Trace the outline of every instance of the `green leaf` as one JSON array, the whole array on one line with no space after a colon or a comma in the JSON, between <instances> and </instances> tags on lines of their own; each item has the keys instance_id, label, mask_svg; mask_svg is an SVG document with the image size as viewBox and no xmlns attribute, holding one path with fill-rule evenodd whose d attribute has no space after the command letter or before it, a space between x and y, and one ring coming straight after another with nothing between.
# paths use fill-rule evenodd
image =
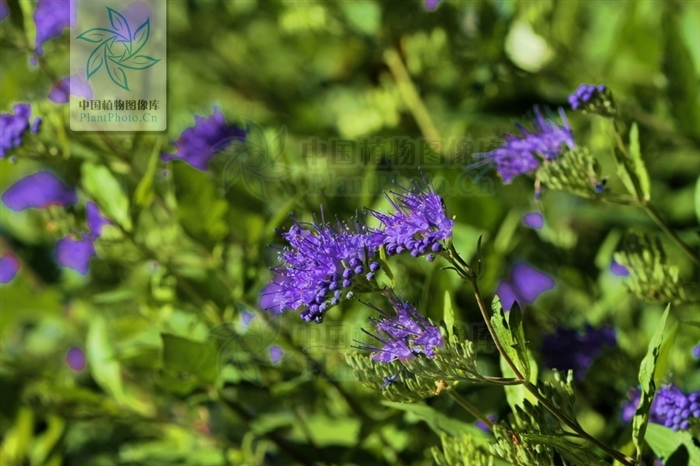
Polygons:
<instances>
[{"instance_id":1,"label":"green leaf","mask_svg":"<svg viewBox=\"0 0 700 466\"><path fill-rule=\"evenodd\" d=\"M381 8L374 2L365 2L343 2L339 4L349 23L356 30L367 35L375 35L379 30L381 22Z\"/></svg>"},{"instance_id":2,"label":"green leaf","mask_svg":"<svg viewBox=\"0 0 700 466\"><path fill-rule=\"evenodd\" d=\"M152 203L154 196L154 180L159 160L161 144L157 142L154 147L154 149L151 153L146 171L140 181L134 193L133 201L136 205L143 208L147 207Z\"/></svg>"},{"instance_id":3,"label":"green leaf","mask_svg":"<svg viewBox=\"0 0 700 466\"><path fill-rule=\"evenodd\" d=\"M632 124L629 136L629 150L632 161L635 174L639 184L640 192L640 200L646 202L650 200L651 188L650 178L643 159L641 153L639 141L639 131L636 122Z\"/></svg>"},{"instance_id":4,"label":"green leaf","mask_svg":"<svg viewBox=\"0 0 700 466\"><path fill-rule=\"evenodd\" d=\"M456 319L451 299L451 295L449 290L444 290L443 313L443 319L448 332L451 334L453 333Z\"/></svg>"},{"instance_id":5,"label":"green leaf","mask_svg":"<svg viewBox=\"0 0 700 466\"><path fill-rule=\"evenodd\" d=\"M505 313L501 305L499 296L495 296L492 303L492 311L491 322L495 331L496 335L508 356L514 363L523 376L528 378L530 374L530 365L529 360L522 322L522 316L517 303L513 305L507 322Z\"/></svg>"},{"instance_id":6,"label":"green leaf","mask_svg":"<svg viewBox=\"0 0 700 466\"><path fill-rule=\"evenodd\" d=\"M656 389L656 385L654 381L654 374L665 330L667 317L670 311L670 306L668 304L655 333L649 343L647 353L641 364L639 374L639 381L641 389L641 394L640 401L633 420L633 434L632 438L636 448L636 454L637 462L641 464L642 452L642 448L649 418L649 414Z\"/></svg>"},{"instance_id":7,"label":"green leaf","mask_svg":"<svg viewBox=\"0 0 700 466\"><path fill-rule=\"evenodd\" d=\"M676 122L677 127L686 135L697 139L700 135L700 103L698 99L698 78L694 67L693 58L684 41L680 31L682 30L680 22L676 12L669 6L665 7L663 17L663 31L665 39L663 69L668 82L668 96L671 103L671 112Z\"/></svg>"},{"instance_id":8,"label":"green leaf","mask_svg":"<svg viewBox=\"0 0 700 466\"><path fill-rule=\"evenodd\" d=\"M656 386L659 386L666 377L668 372L668 363L679 328L679 323L675 321L664 337L663 342L660 348L653 379Z\"/></svg>"},{"instance_id":9,"label":"green leaf","mask_svg":"<svg viewBox=\"0 0 700 466\"><path fill-rule=\"evenodd\" d=\"M115 352L111 337L111 333L103 316L99 314L95 314L92 319L88 331L86 345L86 354L90 371L94 379L100 387L108 393L119 403L123 402L125 398L121 376L120 365L116 359Z\"/></svg>"},{"instance_id":10,"label":"green leaf","mask_svg":"<svg viewBox=\"0 0 700 466\"><path fill-rule=\"evenodd\" d=\"M699 176L696 183L695 192L695 212L698 222L700 222L700 178Z\"/></svg>"},{"instance_id":11,"label":"green leaf","mask_svg":"<svg viewBox=\"0 0 700 466\"><path fill-rule=\"evenodd\" d=\"M447 416L427 405L420 403L409 404L387 401L382 401L383 405L415 415L418 418L426 422L435 433L439 434L443 432L455 437L465 434L470 434L479 438L484 438L487 434L474 425L463 422Z\"/></svg>"},{"instance_id":12,"label":"green leaf","mask_svg":"<svg viewBox=\"0 0 700 466\"><path fill-rule=\"evenodd\" d=\"M132 223L129 214L129 201L118 181L109 170L104 166L98 165L88 162L82 164L81 169L84 189L87 193L98 205L101 211L108 217L113 220L121 226L127 231L131 231L132 227Z\"/></svg>"},{"instance_id":13,"label":"green leaf","mask_svg":"<svg viewBox=\"0 0 700 466\"><path fill-rule=\"evenodd\" d=\"M161 384L166 388L178 394L187 394L197 388L215 381L217 374L217 355L216 348L210 343L202 343L168 334L161 334L163 345L163 363L165 368Z\"/></svg>"},{"instance_id":14,"label":"green leaf","mask_svg":"<svg viewBox=\"0 0 700 466\"><path fill-rule=\"evenodd\" d=\"M689 455L688 466L696 466L700 465L700 449L695 445L691 434L687 431L676 431L661 425L652 423L648 425L645 441L654 452L665 464L670 464L665 461L675 453L680 447L685 446Z\"/></svg>"},{"instance_id":15,"label":"green leaf","mask_svg":"<svg viewBox=\"0 0 700 466\"><path fill-rule=\"evenodd\" d=\"M608 466L609 464L596 455L587 448L583 447L572 442L561 436L532 434L523 434L522 438L544 444L554 448L558 453L566 459L568 463L572 463L576 465L595 466Z\"/></svg>"}]
</instances>

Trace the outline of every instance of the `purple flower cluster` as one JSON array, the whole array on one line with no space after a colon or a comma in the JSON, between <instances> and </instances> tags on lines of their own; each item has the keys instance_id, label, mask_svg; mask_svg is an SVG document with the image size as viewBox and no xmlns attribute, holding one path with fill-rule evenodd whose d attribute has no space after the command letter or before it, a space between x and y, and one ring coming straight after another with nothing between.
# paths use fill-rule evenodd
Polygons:
<instances>
[{"instance_id":1,"label":"purple flower cluster","mask_svg":"<svg viewBox=\"0 0 700 466\"><path fill-rule=\"evenodd\" d=\"M563 109L559 108L559 115L564 125L559 125L551 120L544 117L538 107L534 107L535 117L533 124L535 130L531 131L521 125L517 125L522 135L506 135L503 145L491 152L477 155L483 160L475 166L493 164L505 183L510 183L517 175L529 173L540 167L541 161L553 161L563 152L562 145L572 149L575 145L573 134Z\"/></svg>"},{"instance_id":2,"label":"purple flower cluster","mask_svg":"<svg viewBox=\"0 0 700 466\"><path fill-rule=\"evenodd\" d=\"M259 303L260 308L277 314L287 310L302 309L301 318L307 321L321 322L326 311L344 299L351 299L357 291L376 289L374 278L381 265L375 258L383 246L391 256L408 250L414 256L429 253L428 260L443 248L440 242L451 237L453 221L447 219L442 199L427 187L424 191L407 191L391 201L396 211L390 214L372 213L381 222L382 228L369 228L356 218L349 224L338 220L335 226L327 223L302 223L294 218L294 225L281 235L289 246L279 251L280 266L272 267L276 277L262 291Z\"/></svg>"},{"instance_id":3,"label":"purple flower cluster","mask_svg":"<svg viewBox=\"0 0 700 466\"><path fill-rule=\"evenodd\" d=\"M657 391L651 407L649 421L654 423L663 425L676 431L689 429L691 419L700 419L700 390L686 394L673 384L662 387ZM628 422L633 418L640 400L641 394L640 390L636 389L629 394L630 400L623 405L621 417L624 422Z\"/></svg>"},{"instance_id":4,"label":"purple flower cluster","mask_svg":"<svg viewBox=\"0 0 700 466\"><path fill-rule=\"evenodd\" d=\"M69 95L74 95L79 97L83 97L88 100L92 100L93 94L90 84L87 82L84 70L81 70L81 72L62 79L52 88L48 96L49 100L56 103L67 103L69 100Z\"/></svg>"},{"instance_id":5,"label":"purple flower cluster","mask_svg":"<svg viewBox=\"0 0 700 466\"><path fill-rule=\"evenodd\" d=\"M0 257L0 283L5 284L12 280L16 275L19 270L20 263L18 259L14 255L10 253L6 253Z\"/></svg>"},{"instance_id":6,"label":"purple flower cluster","mask_svg":"<svg viewBox=\"0 0 700 466\"><path fill-rule=\"evenodd\" d=\"M416 184L413 190L402 193L392 192L394 199L387 196L395 211L391 214L385 214L378 212L371 212L382 224L382 228L374 232L371 242L377 247L381 245L385 246L388 257L408 250L413 257L425 255L428 261L433 261L434 254L443 250L442 242L452 237L454 221L447 217L443 199L438 195L426 184L425 190Z\"/></svg>"},{"instance_id":7,"label":"purple flower cluster","mask_svg":"<svg viewBox=\"0 0 700 466\"><path fill-rule=\"evenodd\" d=\"M4 158L9 150L22 144L22 134L29 128L33 134L38 131L41 121L40 117L36 117L30 127L29 121L31 116L31 108L30 104L18 104L13 107L14 113L0 114L0 158Z\"/></svg>"},{"instance_id":8,"label":"purple flower cluster","mask_svg":"<svg viewBox=\"0 0 700 466\"><path fill-rule=\"evenodd\" d=\"M575 93L569 96L568 100L573 110L577 110L592 102L603 95L607 89L605 85L596 86L592 85L581 84Z\"/></svg>"},{"instance_id":9,"label":"purple flower cluster","mask_svg":"<svg viewBox=\"0 0 700 466\"><path fill-rule=\"evenodd\" d=\"M221 109L215 108L213 114L209 117L195 116L195 125L183 131L175 144L177 151L173 154L165 153L160 156L162 160L167 161L179 159L200 170L207 170L208 163L215 155L223 150L236 140L243 140L246 136L246 131L234 125L227 124Z\"/></svg>"},{"instance_id":10,"label":"purple flower cluster","mask_svg":"<svg viewBox=\"0 0 700 466\"><path fill-rule=\"evenodd\" d=\"M38 56L43 54L43 44L49 40L58 37L62 34L64 28L70 28L75 27L77 11L75 0L39 0L34 13L34 20L36 28L36 34L35 49Z\"/></svg>"},{"instance_id":11,"label":"purple flower cluster","mask_svg":"<svg viewBox=\"0 0 700 466\"><path fill-rule=\"evenodd\" d=\"M542 345L542 352L546 365L550 368L555 368L559 370L573 370L577 380L582 380L588 368L596 357L601 354L605 347L614 348L616 344L616 335L613 327L605 326L597 330L588 324L583 333L573 329L558 328L555 334L551 334L544 337Z\"/></svg>"},{"instance_id":12,"label":"purple flower cluster","mask_svg":"<svg viewBox=\"0 0 700 466\"><path fill-rule=\"evenodd\" d=\"M294 224L289 230L282 233L282 237L289 243L289 247L280 250L279 257L281 264L273 268L276 275L272 281L262 292L259 304L262 309L276 313L304 308L300 316L308 322L312 321L321 322L325 311L337 304L344 298L352 298L355 294L350 290L359 283L372 281L380 265L372 260L378 249L370 244L370 237L365 226L356 220L354 229L338 220L336 227L325 223L303 223L294 218Z\"/></svg>"},{"instance_id":13,"label":"purple flower cluster","mask_svg":"<svg viewBox=\"0 0 700 466\"><path fill-rule=\"evenodd\" d=\"M396 313L394 316L374 306L370 306L380 313L380 318L371 319L375 327L376 335L365 331L370 336L381 344L381 346L361 343L360 349L372 351L372 359L378 362L389 363L396 360L403 361L410 359L420 354L424 354L432 359L435 355L435 349L444 346L444 340L439 329L424 317L409 303L402 301L392 294L390 298L391 303Z\"/></svg>"},{"instance_id":14,"label":"purple flower cluster","mask_svg":"<svg viewBox=\"0 0 700 466\"><path fill-rule=\"evenodd\" d=\"M18 180L2 194L2 201L9 208L15 211L20 211L30 208L45 208L49 206L68 206L76 203L78 199L75 190L67 186L52 173L48 171L41 171ZM94 244L95 240L101 235L103 227L111 222L102 216L96 204L88 202L86 206L86 216L89 232L81 234L81 238L77 239L67 236L58 241L56 245L56 259L60 266L75 270L81 274L85 275L89 267L89 260L96 255Z\"/></svg>"},{"instance_id":15,"label":"purple flower cluster","mask_svg":"<svg viewBox=\"0 0 700 466\"><path fill-rule=\"evenodd\" d=\"M425 3L426 9L431 10L432 10L436 9L441 0L425 0Z\"/></svg>"}]
</instances>

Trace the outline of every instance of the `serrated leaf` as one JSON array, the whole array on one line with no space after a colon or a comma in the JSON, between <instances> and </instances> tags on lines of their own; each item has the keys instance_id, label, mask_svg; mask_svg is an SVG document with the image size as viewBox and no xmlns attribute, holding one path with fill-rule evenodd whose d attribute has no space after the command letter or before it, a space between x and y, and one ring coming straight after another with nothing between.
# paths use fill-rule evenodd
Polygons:
<instances>
[{"instance_id":1,"label":"serrated leaf","mask_svg":"<svg viewBox=\"0 0 700 466\"><path fill-rule=\"evenodd\" d=\"M685 446L689 455L688 466L696 466L700 465L700 449L695 445L691 434L687 431L676 431L661 425L652 423L648 425L645 441L653 451L665 464L671 464L666 462L681 446Z\"/></svg>"},{"instance_id":2,"label":"serrated leaf","mask_svg":"<svg viewBox=\"0 0 700 466\"><path fill-rule=\"evenodd\" d=\"M649 414L656 389L654 378L655 369L663 339L667 318L670 311L670 306L668 304L655 333L649 343L647 353L641 364L639 374L639 382L641 390L640 401L633 420L633 433L632 438L635 445L637 462L641 463L643 444L649 418Z\"/></svg>"},{"instance_id":3,"label":"serrated leaf","mask_svg":"<svg viewBox=\"0 0 700 466\"><path fill-rule=\"evenodd\" d=\"M647 202L650 200L651 188L650 178L641 154L639 139L639 131L636 122L631 125L629 137L629 150L633 165L636 177L638 179L640 192L640 200Z\"/></svg>"},{"instance_id":4,"label":"serrated leaf","mask_svg":"<svg viewBox=\"0 0 700 466\"><path fill-rule=\"evenodd\" d=\"M530 373L530 368L529 361L522 323L522 317L518 305L515 304L510 312L511 316L508 322L506 319L505 313L501 305L499 296L495 296L492 303L492 311L491 322L495 331L496 335L508 356L513 362L524 377L528 378Z\"/></svg>"},{"instance_id":5,"label":"serrated leaf","mask_svg":"<svg viewBox=\"0 0 700 466\"><path fill-rule=\"evenodd\" d=\"M117 179L114 177L107 167L94 164L90 162L86 162L81 165L81 170L84 189L88 194L98 205L102 212L115 221L127 231L131 231L132 226L131 219L129 215L129 201Z\"/></svg>"},{"instance_id":6,"label":"serrated leaf","mask_svg":"<svg viewBox=\"0 0 700 466\"><path fill-rule=\"evenodd\" d=\"M523 434L522 439L532 440L552 447L563 457L569 462L576 465L587 466L609 466L609 464L605 461L586 448L576 444L560 436L550 435L528 434Z\"/></svg>"}]
</instances>

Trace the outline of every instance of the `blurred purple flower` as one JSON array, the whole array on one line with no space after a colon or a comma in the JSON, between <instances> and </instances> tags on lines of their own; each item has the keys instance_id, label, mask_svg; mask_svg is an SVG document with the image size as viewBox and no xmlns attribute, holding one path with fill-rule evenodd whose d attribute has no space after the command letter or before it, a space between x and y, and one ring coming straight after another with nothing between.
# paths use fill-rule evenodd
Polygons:
<instances>
[{"instance_id":1,"label":"blurred purple flower","mask_svg":"<svg viewBox=\"0 0 700 466\"><path fill-rule=\"evenodd\" d=\"M362 330L382 345L360 343L359 349L367 350L372 352L371 358L378 362L387 363L397 360L401 361L410 359L422 353L431 358L435 357L435 349L444 346L444 340L439 329L419 313L412 305L399 299L394 294L390 299L397 316L394 316L372 305L369 306L379 312L381 317L374 319L369 319L374 323L376 335Z\"/></svg>"},{"instance_id":2,"label":"blurred purple flower","mask_svg":"<svg viewBox=\"0 0 700 466\"><path fill-rule=\"evenodd\" d=\"M241 320L244 326L249 326L251 322L254 318L255 314L251 312L243 311L241 314Z\"/></svg>"},{"instance_id":3,"label":"blurred purple flower","mask_svg":"<svg viewBox=\"0 0 700 466\"><path fill-rule=\"evenodd\" d=\"M64 28L71 28L75 26L77 13L76 0L39 0L34 13L34 20L36 28L36 36L35 47L37 55L43 55L43 44L47 41L61 35Z\"/></svg>"},{"instance_id":4,"label":"blurred purple flower","mask_svg":"<svg viewBox=\"0 0 700 466\"><path fill-rule=\"evenodd\" d=\"M476 427L477 427L483 431L490 433L491 429L486 423L481 420L477 420L475 423ZM487 418L492 422L496 422L496 416L494 415L488 415Z\"/></svg>"},{"instance_id":5,"label":"blurred purple flower","mask_svg":"<svg viewBox=\"0 0 700 466\"><path fill-rule=\"evenodd\" d=\"M522 135L506 135L502 146L488 153L477 154L477 158L484 159L473 166L495 165L498 172L506 184L511 182L516 176L534 171L539 167L542 161L553 161L563 152L562 144L570 148L575 148L573 134L563 109L559 108L559 115L564 125L559 125L549 119L544 118L539 108L535 106L534 132L521 125L517 125Z\"/></svg>"},{"instance_id":6,"label":"blurred purple flower","mask_svg":"<svg viewBox=\"0 0 700 466\"><path fill-rule=\"evenodd\" d=\"M532 212L523 216L522 221L529 227L535 229L541 229L544 224L544 219L541 213L537 212Z\"/></svg>"},{"instance_id":7,"label":"blurred purple flower","mask_svg":"<svg viewBox=\"0 0 700 466\"><path fill-rule=\"evenodd\" d=\"M16 104L13 108L14 113L8 113L0 114L0 158L4 158L6 154L11 148L20 146L22 141L22 135L29 127L29 121L31 114L31 108L30 104ZM40 119L37 118L32 125L31 131L36 133Z\"/></svg>"},{"instance_id":8,"label":"blurred purple flower","mask_svg":"<svg viewBox=\"0 0 700 466\"><path fill-rule=\"evenodd\" d=\"M434 10L437 6L441 0L425 0L425 5L428 10Z\"/></svg>"},{"instance_id":9,"label":"blurred purple flower","mask_svg":"<svg viewBox=\"0 0 700 466\"><path fill-rule=\"evenodd\" d=\"M93 239L84 233L82 240L75 240L69 236L58 241L56 245L56 257L59 265L76 271L82 275L86 275L89 269L89 260L96 255Z\"/></svg>"},{"instance_id":10,"label":"blurred purple flower","mask_svg":"<svg viewBox=\"0 0 700 466\"><path fill-rule=\"evenodd\" d=\"M245 140L246 131L234 125L226 124L224 116L219 108L215 108L213 115L209 117L195 116L195 126L185 129L175 143L177 150L174 154L166 153L161 154L161 159L167 161L178 159L182 160L194 167L201 170L207 170L207 164L216 154L222 151L235 140Z\"/></svg>"},{"instance_id":11,"label":"blurred purple flower","mask_svg":"<svg viewBox=\"0 0 700 466\"><path fill-rule=\"evenodd\" d=\"M12 280L16 275L19 269L20 265L19 261L14 255L10 253L5 253L0 259L0 283L5 284Z\"/></svg>"},{"instance_id":12,"label":"blurred purple flower","mask_svg":"<svg viewBox=\"0 0 700 466\"><path fill-rule=\"evenodd\" d=\"M669 384L658 389L652 402L650 413L649 422L662 425L676 431L689 429L691 420L700 418L700 390L687 394L682 391L673 384ZM621 416L623 422L628 423L633 417L639 403L641 391L636 389L631 391L628 395L629 400L623 404Z\"/></svg>"},{"instance_id":13,"label":"blurred purple flower","mask_svg":"<svg viewBox=\"0 0 700 466\"><path fill-rule=\"evenodd\" d=\"M93 93L90 84L86 81L84 70L81 70L81 72L64 78L54 85L49 94L48 97L50 101L61 104L69 102L69 95L73 95L79 97L83 97L88 100L93 99Z\"/></svg>"},{"instance_id":14,"label":"blurred purple flower","mask_svg":"<svg viewBox=\"0 0 700 466\"><path fill-rule=\"evenodd\" d=\"M86 363L86 359L84 351L80 348L76 347L71 347L66 355L66 362L71 369L77 372L82 371L85 367Z\"/></svg>"},{"instance_id":15,"label":"blurred purple flower","mask_svg":"<svg viewBox=\"0 0 700 466\"><path fill-rule=\"evenodd\" d=\"M629 271L624 265L620 264L614 260L613 260L610 265L610 272L614 275L622 277L625 277L629 275Z\"/></svg>"},{"instance_id":16,"label":"blurred purple flower","mask_svg":"<svg viewBox=\"0 0 700 466\"><path fill-rule=\"evenodd\" d=\"M284 351L280 347L276 346L272 346L271 348L270 346L270 358L273 364L277 364L283 356L284 355Z\"/></svg>"},{"instance_id":17,"label":"blurred purple flower","mask_svg":"<svg viewBox=\"0 0 700 466\"><path fill-rule=\"evenodd\" d=\"M107 218L102 215L98 207L94 202L88 201L86 204L86 215L88 227L91 233L95 238L100 236L102 232L102 228L106 225L110 225L111 223Z\"/></svg>"},{"instance_id":18,"label":"blurred purple flower","mask_svg":"<svg viewBox=\"0 0 700 466\"><path fill-rule=\"evenodd\" d=\"M696 358L700 358L700 343L699 343L693 348L692 353L692 355Z\"/></svg>"},{"instance_id":19,"label":"blurred purple flower","mask_svg":"<svg viewBox=\"0 0 700 466\"><path fill-rule=\"evenodd\" d=\"M15 211L20 211L29 208L44 208L51 205L55 205L64 206L73 204L77 202L77 196L75 190L66 186L52 173L48 171L41 171L21 179L16 182L5 191L2 196L2 200L6 206Z\"/></svg>"},{"instance_id":20,"label":"blurred purple flower","mask_svg":"<svg viewBox=\"0 0 700 466\"><path fill-rule=\"evenodd\" d=\"M512 308L513 304L516 300L521 308L526 304L533 304L540 294L553 288L556 283L553 278L523 262L518 262L512 267L510 280L503 280L499 285L495 294L499 296L503 309L507 311Z\"/></svg>"},{"instance_id":21,"label":"blurred purple flower","mask_svg":"<svg viewBox=\"0 0 700 466\"><path fill-rule=\"evenodd\" d=\"M576 110L588 103L592 101L597 97L604 93L607 89L605 85L598 85L600 86L581 84L575 93L569 96L568 100L573 110Z\"/></svg>"},{"instance_id":22,"label":"blurred purple flower","mask_svg":"<svg viewBox=\"0 0 700 466\"><path fill-rule=\"evenodd\" d=\"M434 254L443 250L442 242L452 237L454 221L448 218L443 200L425 181L424 186L414 183L413 189L404 189L404 193L392 192L394 198L387 197L394 209L394 213L388 214L372 211L372 215L382 223L382 229L372 231L370 238L371 243L376 249L384 245L389 256L408 251L412 256L416 257L427 254L426 259L430 260L434 259Z\"/></svg>"},{"instance_id":23,"label":"blurred purple flower","mask_svg":"<svg viewBox=\"0 0 700 466\"><path fill-rule=\"evenodd\" d=\"M570 369L574 371L575 378L579 381L583 380L586 371L596 357L600 355L605 347L616 348L616 335L613 327L605 326L597 329L587 324L583 334L574 329L558 328L555 334L545 335L542 344L542 354L547 367L564 371Z\"/></svg>"},{"instance_id":24,"label":"blurred purple flower","mask_svg":"<svg viewBox=\"0 0 700 466\"><path fill-rule=\"evenodd\" d=\"M9 9L7 5L5 0L0 0L0 20L2 20L6 19L9 15Z\"/></svg>"}]
</instances>

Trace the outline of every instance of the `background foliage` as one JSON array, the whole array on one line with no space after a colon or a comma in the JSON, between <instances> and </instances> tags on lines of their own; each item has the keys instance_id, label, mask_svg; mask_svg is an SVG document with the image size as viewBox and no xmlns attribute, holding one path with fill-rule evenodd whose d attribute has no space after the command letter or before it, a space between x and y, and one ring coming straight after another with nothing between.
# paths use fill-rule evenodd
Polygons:
<instances>
[{"instance_id":1,"label":"background foliage","mask_svg":"<svg viewBox=\"0 0 700 466\"><path fill-rule=\"evenodd\" d=\"M86 277L57 266L52 254L56 239L85 222L82 206L13 212L1 205L2 249L21 258L20 274L1 290L0 430L3 464L57 465L166 464L432 464L431 448L445 435L475 434L472 419L450 397L436 396L411 406L382 400L381 392L363 387L350 372L344 357L372 310L356 301L334 308L322 325L306 324L291 312L272 321L256 309L258 296L276 262L274 228L289 226L288 211L309 221L322 205L327 216L349 217L362 207L386 208L382 190L393 180L419 176L420 160L400 164L376 150L361 157L360 141L380 138L390 152L390 138L443 138L440 163L422 165L424 172L455 188L473 153L490 150L534 105L561 106L580 83L604 83L613 91L622 115L638 122L641 151L651 177L652 200L681 237L697 249L700 214L700 121L697 104L700 69L700 9L697 2L444 1L431 13L418 1L183 1L168 4L168 133L70 133L67 108L45 99L54 81L68 73L68 35L47 43L39 67L30 66L32 1L9 1L11 17L1 22L2 40L0 109L6 113L16 102L31 102L43 129L0 163L1 191L18 179L46 166L99 205L115 223L97 242L97 254ZM697 288L698 271L640 209L602 203L548 190L538 206L534 200L532 180L520 177L507 187L490 171L479 185L443 192L449 213L456 216L455 245L465 258L474 254L478 235L484 236L485 271L479 285L489 298L515 261L525 261L556 278L556 286L523 312L527 340L538 361L542 338L561 327L613 325L619 346L597 359L577 387L577 416L588 432L631 453L630 427L619 420L620 405L637 383L637 370L666 305L640 301L628 292L626 280L609 273L612 255L628 227L657 235L686 283ZM470 290L439 263L401 259L393 265L398 289L427 316L440 321L448 298L464 326L481 320ZM165 164L157 158L198 115L209 115L213 105L250 132L248 153L225 153L204 173L178 161ZM674 305L668 322L678 323L663 379L687 391L700 389L700 372L690 350L700 339L698 302ZM603 156L602 173L614 174L611 130L602 119L568 112L577 140ZM458 392L485 412L501 416L509 409L502 389L461 384ZM308 152L313 139L355 141L353 164L342 164L331 151ZM498 359L485 334L474 334L484 372L498 374ZM64 359L72 346L85 350L87 365L83 371L72 371ZM540 208L546 220L543 230L528 229L519 218ZM285 352L276 364L269 357L271 345ZM245 312L257 313L249 324Z\"/></svg>"}]
</instances>

